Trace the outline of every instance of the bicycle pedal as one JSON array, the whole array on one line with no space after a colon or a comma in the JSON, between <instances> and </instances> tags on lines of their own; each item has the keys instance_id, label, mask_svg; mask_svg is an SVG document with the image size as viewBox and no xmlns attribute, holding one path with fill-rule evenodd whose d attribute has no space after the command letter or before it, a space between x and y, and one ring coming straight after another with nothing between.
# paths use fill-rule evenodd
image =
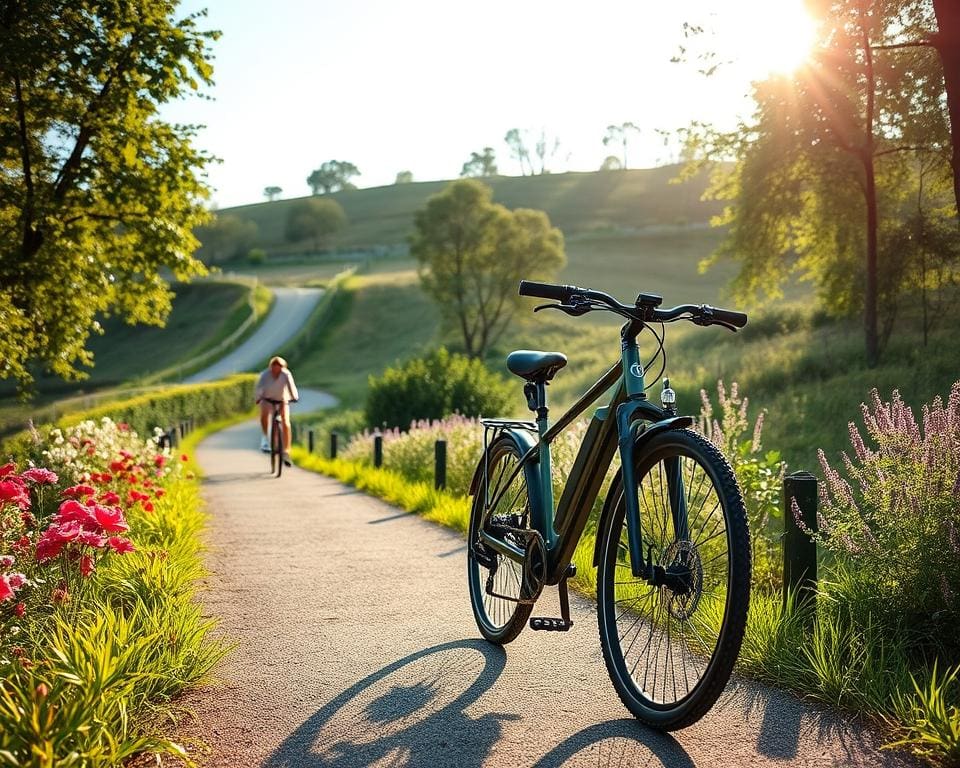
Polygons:
<instances>
[{"instance_id":1,"label":"bicycle pedal","mask_svg":"<svg viewBox=\"0 0 960 768\"><path fill-rule=\"evenodd\" d=\"M566 621L562 618L542 617L532 617L529 621L530 628L533 630L546 631L558 631L562 632L569 631L573 624L572 620Z\"/></svg>"}]
</instances>

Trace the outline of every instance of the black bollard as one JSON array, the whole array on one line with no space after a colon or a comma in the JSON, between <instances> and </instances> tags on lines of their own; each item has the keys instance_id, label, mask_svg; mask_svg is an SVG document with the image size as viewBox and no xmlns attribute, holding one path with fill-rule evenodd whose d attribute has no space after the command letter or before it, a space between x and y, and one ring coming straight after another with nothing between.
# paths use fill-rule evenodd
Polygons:
<instances>
[{"instance_id":1,"label":"black bollard","mask_svg":"<svg viewBox=\"0 0 960 768\"><path fill-rule=\"evenodd\" d=\"M315 445L315 435L313 429L309 429L307 433L307 443L308 453L313 454Z\"/></svg>"},{"instance_id":2,"label":"black bollard","mask_svg":"<svg viewBox=\"0 0 960 768\"><path fill-rule=\"evenodd\" d=\"M383 458L383 436L378 434L374 438L374 466L378 468L382 466Z\"/></svg>"},{"instance_id":3,"label":"black bollard","mask_svg":"<svg viewBox=\"0 0 960 768\"><path fill-rule=\"evenodd\" d=\"M807 472L800 470L785 477L783 487L784 515L783 560L783 580L784 600L789 592L794 592L797 608L810 607L815 602L817 587L817 545L809 534L817 531L817 510L818 494L816 477ZM805 528L800 527L795 517L793 499L799 510L799 518Z\"/></svg>"},{"instance_id":4,"label":"black bollard","mask_svg":"<svg viewBox=\"0 0 960 768\"><path fill-rule=\"evenodd\" d=\"M447 444L445 440L437 440L435 443L435 489L442 489L446 488L447 462Z\"/></svg>"},{"instance_id":5,"label":"black bollard","mask_svg":"<svg viewBox=\"0 0 960 768\"><path fill-rule=\"evenodd\" d=\"M338 436L336 432L331 432L330 437L330 459L336 459L337 455L338 441Z\"/></svg>"}]
</instances>

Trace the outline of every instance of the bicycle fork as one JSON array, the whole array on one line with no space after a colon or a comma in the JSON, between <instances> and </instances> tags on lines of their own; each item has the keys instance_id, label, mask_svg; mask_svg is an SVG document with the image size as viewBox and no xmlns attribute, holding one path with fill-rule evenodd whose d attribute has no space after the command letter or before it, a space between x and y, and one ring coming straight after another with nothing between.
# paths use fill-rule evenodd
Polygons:
<instances>
[{"instance_id":1,"label":"bicycle fork","mask_svg":"<svg viewBox=\"0 0 960 768\"><path fill-rule=\"evenodd\" d=\"M644 554L644 546L636 468L637 457L642 455L645 446L657 433L689 427L694 420L687 416L670 416L663 418L665 412L643 399L633 399L621 404L617 409L618 441L625 506L625 514L632 573L634 577L645 580L654 586L667 586L675 590L682 590L686 581L683 573L674 573L672 568L654 563L652 544L648 544ZM689 538L685 490L678 457L670 457L664 461L667 479L669 501L676 540L680 542Z\"/></svg>"}]
</instances>

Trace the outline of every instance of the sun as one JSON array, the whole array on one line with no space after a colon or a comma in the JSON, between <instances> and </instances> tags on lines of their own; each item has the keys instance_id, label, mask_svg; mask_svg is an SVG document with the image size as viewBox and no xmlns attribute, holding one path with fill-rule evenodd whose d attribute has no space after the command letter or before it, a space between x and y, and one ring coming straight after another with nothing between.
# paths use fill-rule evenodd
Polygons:
<instances>
[{"instance_id":1,"label":"sun","mask_svg":"<svg viewBox=\"0 0 960 768\"><path fill-rule=\"evenodd\" d=\"M733 60L753 79L759 79L774 75L787 75L800 67L809 56L816 41L816 24L804 8L803 0L767 0L761 3L748 2L735 4L739 6L734 23L727 27L727 40Z\"/></svg>"}]
</instances>

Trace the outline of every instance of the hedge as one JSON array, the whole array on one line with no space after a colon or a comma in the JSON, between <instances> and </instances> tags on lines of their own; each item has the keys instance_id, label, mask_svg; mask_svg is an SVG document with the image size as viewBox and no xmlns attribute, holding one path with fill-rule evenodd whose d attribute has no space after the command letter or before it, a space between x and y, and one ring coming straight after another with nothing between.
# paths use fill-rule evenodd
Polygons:
<instances>
[{"instance_id":1,"label":"hedge","mask_svg":"<svg viewBox=\"0 0 960 768\"><path fill-rule=\"evenodd\" d=\"M99 420L106 416L118 422L124 422L143 437L151 435L155 427L168 428L191 417L195 426L250 410L253 406L256 374L239 374L216 382L172 386L130 398L112 401L87 409L67 414L52 424L36 426L41 434L52 428L65 428L86 420ZM36 441L30 430L24 430L4 440L0 448L0 456L21 459L31 458Z\"/></svg>"}]
</instances>

